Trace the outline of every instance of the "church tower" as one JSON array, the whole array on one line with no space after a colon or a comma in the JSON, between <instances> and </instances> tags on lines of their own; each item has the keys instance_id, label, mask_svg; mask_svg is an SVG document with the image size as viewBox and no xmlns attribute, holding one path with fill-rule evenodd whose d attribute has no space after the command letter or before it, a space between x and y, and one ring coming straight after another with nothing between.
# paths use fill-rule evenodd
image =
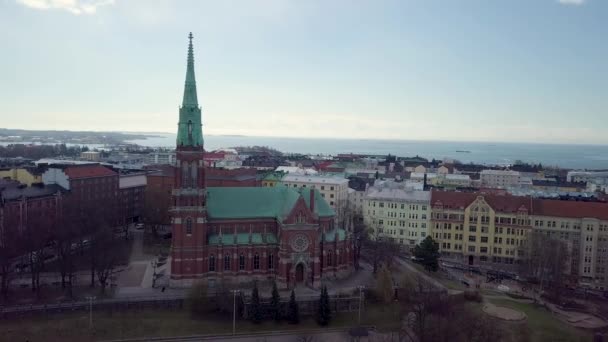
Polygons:
<instances>
[{"instance_id":1,"label":"church tower","mask_svg":"<svg viewBox=\"0 0 608 342\"><path fill-rule=\"evenodd\" d=\"M206 238L207 223L204 155L202 128L201 109L198 104L195 78L193 48L192 42L193 36L190 32L188 50L186 77L182 104L179 110L179 117L176 146L176 165L174 171L174 184L172 192L172 202L171 215L172 221L171 282L178 286L188 285L203 274L203 250Z\"/></svg>"}]
</instances>

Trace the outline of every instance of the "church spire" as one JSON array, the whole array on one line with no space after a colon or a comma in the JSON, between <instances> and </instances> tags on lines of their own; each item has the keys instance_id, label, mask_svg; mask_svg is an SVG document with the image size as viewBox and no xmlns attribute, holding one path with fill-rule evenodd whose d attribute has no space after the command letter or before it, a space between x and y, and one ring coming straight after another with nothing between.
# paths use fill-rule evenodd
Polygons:
<instances>
[{"instance_id":1,"label":"church spire","mask_svg":"<svg viewBox=\"0 0 608 342\"><path fill-rule=\"evenodd\" d=\"M194 68L194 59L192 42L193 36L191 32L188 37L189 39L186 77L182 104L180 111L178 126L177 142L177 146L203 148L203 143L201 110L198 104Z\"/></svg>"},{"instance_id":2,"label":"church spire","mask_svg":"<svg viewBox=\"0 0 608 342\"><path fill-rule=\"evenodd\" d=\"M192 42L193 36L191 31L188 36L189 40L187 63L187 67L185 85L182 106L191 106L198 107L196 85L194 67L194 63L193 46Z\"/></svg>"}]
</instances>

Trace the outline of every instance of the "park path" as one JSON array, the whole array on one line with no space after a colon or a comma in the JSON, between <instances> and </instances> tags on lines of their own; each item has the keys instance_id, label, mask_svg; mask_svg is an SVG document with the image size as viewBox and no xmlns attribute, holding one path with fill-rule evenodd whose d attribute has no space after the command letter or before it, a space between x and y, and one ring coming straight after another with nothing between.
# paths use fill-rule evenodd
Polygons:
<instances>
[{"instance_id":1,"label":"park path","mask_svg":"<svg viewBox=\"0 0 608 342\"><path fill-rule=\"evenodd\" d=\"M423 279L439 289L444 290L451 294L455 293L459 293L462 291L452 290L448 289L447 287L437 280L431 277L418 269L404 260L400 258L395 258L397 264L401 266L401 268L406 270L412 273L414 273L422 277Z\"/></svg>"}]
</instances>

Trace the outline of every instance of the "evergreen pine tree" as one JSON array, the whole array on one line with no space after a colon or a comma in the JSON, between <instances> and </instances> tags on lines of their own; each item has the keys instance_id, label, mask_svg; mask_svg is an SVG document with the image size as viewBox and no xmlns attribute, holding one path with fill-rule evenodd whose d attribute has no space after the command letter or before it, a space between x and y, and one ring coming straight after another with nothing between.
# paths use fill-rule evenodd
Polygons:
<instances>
[{"instance_id":1,"label":"evergreen pine tree","mask_svg":"<svg viewBox=\"0 0 608 342\"><path fill-rule=\"evenodd\" d=\"M319 325L323 326L327 326L331 319L331 312L328 292L327 287L323 286L320 297L319 301L317 317L317 321Z\"/></svg>"},{"instance_id":2,"label":"evergreen pine tree","mask_svg":"<svg viewBox=\"0 0 608 342\"><path fill-rule=\"evenodd\" d=\"M273 282L272 296L271 299L271 307L273 319L277 322L281 321L281 306L279 293L276 284L276 282Z\"/></svg>"},{"instance_id":3,"label":"evergreen pine tree","mask_svg":"<svg viewBox=\"0 0 608 342\"><path fill-rule=\"evenodd\" d=\"M254 283L254 287L252 291L250 308L249 312L251 321L256 324L259 324L262 320L262 316L261 307L257 283Z\"/></svg>"},{"instance_id":4,"label":"evergreen pine tree","mask_svg":"<svg viewBox=\"0 0 608 342\"><path fill-rule=\"evenodd\" d=\"M420 260L425 269L430 272L436 272L438 269L439 245L429 234L421 243L415 246L414 252L414 256Z\"/></svg>"},{"instance_id":5,"label":"evergreen pine tree","mask_svg":"<svg viewBox=\"0 0 608 342\"><path fill-rule=\"evenodd\" d=\"M289 323L292 324L298 324L299 322L299 307L297 302L295 296L294 290L292 290L289 303L288 305L287 318Z\"/></svg>"}]
</instances>

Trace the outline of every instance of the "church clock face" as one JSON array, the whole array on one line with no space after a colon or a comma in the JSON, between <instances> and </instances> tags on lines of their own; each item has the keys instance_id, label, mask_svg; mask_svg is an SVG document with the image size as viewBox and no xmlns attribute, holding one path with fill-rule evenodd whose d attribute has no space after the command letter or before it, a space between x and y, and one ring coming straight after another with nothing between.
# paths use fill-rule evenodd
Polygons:
<instances>
[{"instance_id":1,"label":"church clock face","mask_svg":"<svg viewBox=\"0 0 608 342\"><path fill-rule=\"evenodd\" d=\"M294 251L299 252L301 252L306 251L309 245L309 240L307 236L302 234L298 234L291 239L291 246Z\"/></svg>"}]
</instances>

